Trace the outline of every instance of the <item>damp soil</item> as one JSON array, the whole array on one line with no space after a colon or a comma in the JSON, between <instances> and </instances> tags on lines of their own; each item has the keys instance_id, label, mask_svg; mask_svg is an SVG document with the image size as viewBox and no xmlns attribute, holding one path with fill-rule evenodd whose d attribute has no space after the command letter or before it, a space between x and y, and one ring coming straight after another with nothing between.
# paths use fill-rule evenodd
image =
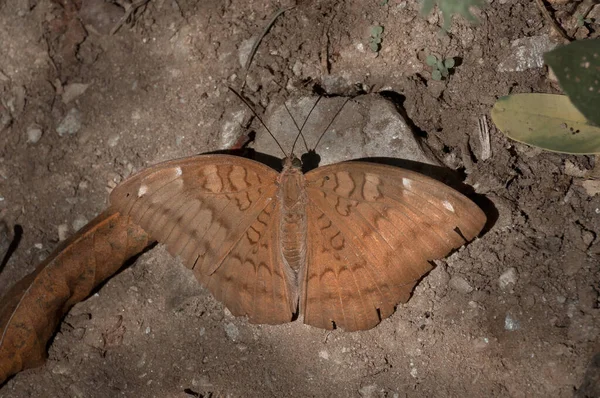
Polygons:
<instances>
[{"instance_id":1,"label":"damp soil","mask_svg":"<svg viewBox=\"0 0 600 398\"><path fill-rule=\"evenodd\" d=\"M437 12L423 18L415 1L327 1L151 0L135 10L113 35L111 31L122 19L126 8L100 0L4 0L0 7L0 217L7 227L0 228L0 246L5 252L15 230L20 240L0 271L0 294L36 267L60 242L106 208L108 192L130 173L164 160L235 147L247 134L251 115L227 87L239 87L260 115L289 99L322 94L335 97L377 92L392 100L432 156L449 169L456 170L479 196L490 221L482 236L442 261L418 284L410 301L372 330L353 333L321 330L295 322L278 326L253 325L232 315L159 245L145 253L67 314L49 347L46 365L17 374L0 388L0 397L184 397L293 396L404 397L453 396L546 397L597 396L600 313L598 297L600 286L600 198L581 186L595 165L594 157L549 153L510 141L494 128L488 115L496 98L513 92L560 92L544 67L498 73L498 64L509 57L513 40L545 35L558 44L561 40L534 2L519 0L491 1L487 8L476 11L477 26L456 17L448 34L440 34L441 19ZM552 10L568 33L578 37L595 36L593 30L571 24L581 2L571 2ZM434 82L424 58L430 54L459 60L448 79ZM244 65L251 48L277 9L292 7L277 19L259 46L247 71ZM369 49L370 26L384 26L380 51ZM491 150L487 156L478 128L480 119L489 126ZM331 141L327 151L344 150L345 140ZM255 134L266 134L254 123Z\"/></svg>"}]
</instances>

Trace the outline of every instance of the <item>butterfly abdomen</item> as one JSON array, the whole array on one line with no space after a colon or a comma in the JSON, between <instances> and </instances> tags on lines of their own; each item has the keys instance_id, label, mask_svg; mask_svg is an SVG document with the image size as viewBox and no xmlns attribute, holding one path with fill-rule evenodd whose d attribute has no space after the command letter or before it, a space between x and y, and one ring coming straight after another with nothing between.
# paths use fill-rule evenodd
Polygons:
<instances>
[{"instance_id":1,"label":"butterfly abdomen","mask_svg":"<svg viewBox=\"0 0 600 398\"><path fill-rule=\"evenodd\" d=\"M300 282L299 278L303 273L306 261L307 218L306 209L307 201L304 176L300 170L291 167L284 169L281 175L278 196L282 212L280 220L280 247L285 270L288 277L288 283L293 292L298 290Z\"/></svg>"}]
</instances>

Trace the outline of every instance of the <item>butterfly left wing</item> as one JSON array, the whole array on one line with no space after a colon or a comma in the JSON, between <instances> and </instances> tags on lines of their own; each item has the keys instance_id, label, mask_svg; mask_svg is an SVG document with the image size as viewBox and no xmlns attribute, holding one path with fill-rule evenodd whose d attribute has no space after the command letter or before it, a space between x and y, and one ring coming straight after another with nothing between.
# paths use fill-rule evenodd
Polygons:
<instances>
[{"instance_id":1,"label":"butterfly left wing","mask_svg":"<svg viewBox=\"0 0 600 398\"><path fill-rule=\"evenodd\" d=\"M407 301L414 286L422 276L431 269L430 261L444 257L452 250L461 246L478 235L487 220L484 213L466 197L449 187L424 175L395 167L361 162L344 162L316 169L306 174L308 201L308 232L306 273L304 277L300 309L306 324L328 329L339 327L349 331L370 329L392 314L398 303Z\"/></svg>"},{"instance_id":2,"label":"butterfly left wing","mask_svg":"<svg viewBox=\"0 0 600 398\"><path fill-rule=\"evenodd\" d=\"M225 155L202 155L163 163L146 169L123 182L113 190L110 196L111 205L123 214L128 215L157 241L164 244L172 255L179 256L184 264L193 271L198 280L236 316L248 316L251 322L272 324L289 322L295 309L291 306L280 253L277 249L280 210L276 196L278 174L272 169L260 163L243 158Z\"/></svg>"}]
</instances>

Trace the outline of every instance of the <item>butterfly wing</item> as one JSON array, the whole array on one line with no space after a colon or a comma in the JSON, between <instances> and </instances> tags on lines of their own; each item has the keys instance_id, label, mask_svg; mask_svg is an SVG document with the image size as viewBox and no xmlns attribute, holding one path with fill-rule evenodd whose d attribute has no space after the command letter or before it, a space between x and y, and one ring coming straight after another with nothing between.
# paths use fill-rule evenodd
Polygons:
<instances>
[{"instance_id":1,"label":"butterfly wing","mask_svg":"<svg viewBox=\"0 0 600 398\"><path fill-rule=\"evenodd\" d=\"M430 260L442 258L478 235L487 220L484 213L466 197L444 184L415 172L390 166L359 162L344 162L316 169L306 174L308 203L308 257L300 310L306 324L328 329L339 327L349 331L370 329L393 313L397 303L407 301L414 286L421 277L431 269Z\"/></svg>"},{"instance_id":2,"label":"butterfly wing","mask_svg":"<svg viewBox=\"0 0 600 398\"><path fill-rule=\"evenodd\" d=\"M278 174L272 169L260 163L240 157L224 155L204 155L166 162L144 170L125 181L114 189L110 196L111 205L124 214L128 215L157 241L164 244L172 255L179 256L184 264L193 271L199 281L236 316L248 316L251 322L275 324L289 322L295 309L290 307L278 243L280 208L276 197Z\"/></svg>"}]
</instances>

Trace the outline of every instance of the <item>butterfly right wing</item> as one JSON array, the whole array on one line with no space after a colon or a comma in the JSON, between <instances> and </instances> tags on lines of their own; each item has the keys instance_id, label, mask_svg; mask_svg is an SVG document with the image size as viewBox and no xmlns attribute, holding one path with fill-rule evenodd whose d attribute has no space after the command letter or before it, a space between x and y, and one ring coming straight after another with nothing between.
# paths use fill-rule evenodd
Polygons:
<instances>
[{"instance_id":1,"label":"butterfly right wing","mask_svg":"<svg viewBox=\"0 0 600 398\"><path fill-rule=\"evenodd\" d=\"M479 234L486 221L485 214L469 199L446 185L423 175L400 168L363 162L344 162L315 169L306 174L308 203L307 208L308 229L307 264L300 310L307 324L328 329L339 327L349 331L370 329L392 314L398 303L407 301L415 284L431 269L430 261L441 258Z\"/></svg>"},{"instance_id":2,"label":"butterfly right wing","mask_svg":"<svg viewBox=\"0 0 600 398\"><path fill-rule=\"evenodd\" d=\"M250 322L275 324L289 322L295 309L290 306L278 243L280 209L276 197L278 173L261 163L239 157L224 155L204 155L166 162L146 169L117 186L110 195L111 205L123 214L128 215L157 241L164 244L172 255L179 256L184 264L193 271L199 281L236 316L248 315Z\"/></svg>"}]
</instances>

